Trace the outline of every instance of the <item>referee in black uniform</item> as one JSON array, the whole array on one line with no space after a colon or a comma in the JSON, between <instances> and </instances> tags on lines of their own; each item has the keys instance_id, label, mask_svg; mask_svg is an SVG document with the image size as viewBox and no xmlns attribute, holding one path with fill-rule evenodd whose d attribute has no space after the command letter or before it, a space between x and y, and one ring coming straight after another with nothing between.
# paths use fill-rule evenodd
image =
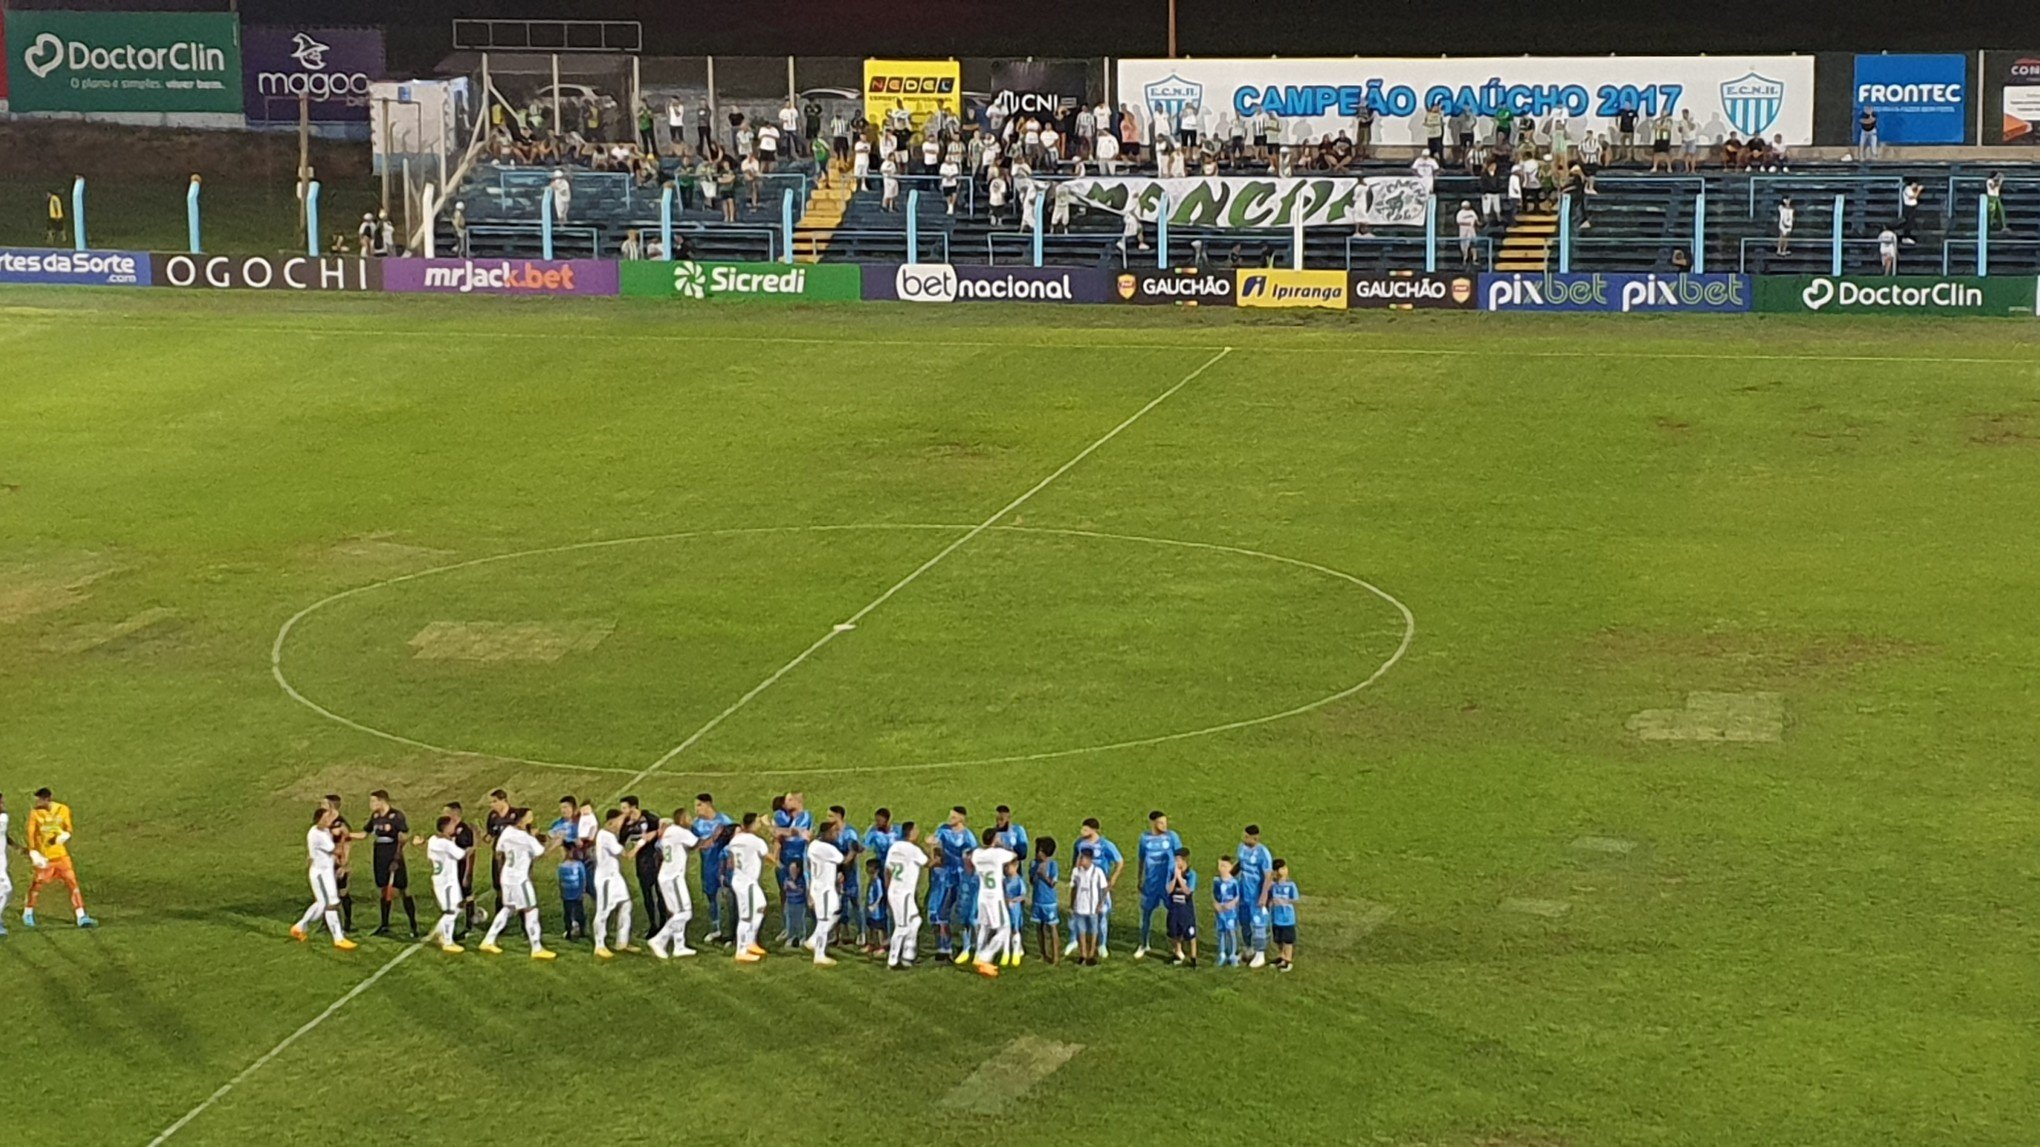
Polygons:
<instances>
[{"instance_id":1,"label":"referee in black uniform","mask_svg":"<svg viewBox=\"0 0 2040 1147\"><path fill-rule=\"evenodd\" d=\"M502 856L494 849L503 830L515 824L517 818L505 791L499 788L490 792L490 805L485 824L485 835L492 850L492 886L496 899L496 907L499 912L505 907L501 874L502 868Z\"/></svg>"},{"instance_id":2,"label":"referee in black uniform","mask_svg":"<svg viewBox=\"0 0 2040 1147\"><path fill-rule=\"evenodd\" d=\"M476 838L473 828L464 820L464 811L459 802L449 802L444 809L444 815L454 818L455 826L452 840L463 852L459 875L462 898L462 913L453 937L456 942L465 937L472 927L475 895L474 882L475 857L474 852Z\"/></svg>"},{"instance_id":3,"label":"referee in black uniform","mask_svg":"<svg viewBox=\"0 0 2040 1147\"><path fill-rule=\"evenodd\" d=\"M636 852L634 860L636 873L646 907L648 935L655 935L664 925L668 913L656 887L661 860L657 847L645 847ZM623 818L619 839L627 854L642 840L655 840L660 830L660 821L656 815L642 809L636 796L626 796L621 799Z\"/></svg>"},{"instance_id":4,"label":"referee in black uniform","mask_svg":"<svg viewBox=\"0 0 2040 1147\"><path fill-rule=\"evenodd\" d=\"M391 805L388 791L379 789L370 793L371 815L366 825L373 845L372 856L375 879L379 894L380 924L372 935L385 936L390 934L389 919L392 900L401 893L413 939L419 936L414 900L408 892L408 877L403 851L409 829L406 816Z\"/></svg>"},{"instance_id":5,"label":"referee in black uniform","mask_svg":"<svg viewBox=\"0 0 2040 1147\"><path fill-rule=\"evenodd\" d=\"M355 833L341 811L342 799L339 794L327 794L324 799L326 806L334 813L330 826L335 842L335 866L336 872L335 889L340 901L343 931L352 931L352 900L350 886L351 842L364 838L365 834Z\"/></svg>"}]
</instances>

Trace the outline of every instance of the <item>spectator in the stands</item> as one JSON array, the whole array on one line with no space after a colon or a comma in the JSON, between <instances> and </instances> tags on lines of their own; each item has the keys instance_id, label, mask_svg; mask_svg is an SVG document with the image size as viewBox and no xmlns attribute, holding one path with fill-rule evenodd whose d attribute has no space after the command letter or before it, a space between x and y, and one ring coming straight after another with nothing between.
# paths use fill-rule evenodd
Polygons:
<instances>
[{"instance_id":1,"label":"spectator in the stands","mask_svg":"<svg viewBox=\"0 0 2040 1147\"><path fill-rule=\"evenodd\" d=\"M1743 161L1743 145L1738 134L1733 130L1728 133L1722 145L1723 170L1732 172L1740 169Z\"/></svg>"},{"instance_id":2,"label":"spectator in the stands","mask_svg":"<svg viewBox=\"0 0 2040 1147\"><path fill-rule=\"evenodd\" d=\"M1455 112L1450 121L1456 148L1453 162L1471 171L1474 166L1474 146L1476 134L1475 116L1470 109L1462 109Z\"/></svg>"},{"instance_id":3,"label":"spectator in the stands","mask_svg":"<svg viewBox=\"0 0 2040 1147\"><path fill-rule=\"evenodd\" d=\"M1888 276L1898 274L1900 236L1888 223L1880 232L1877 238L1879 251L1881 273Z\"/></svg>"},{"instance_id":4,"label":"spectator in the stands","mask_svg":"<svg viewBox=\"0 0 2040 1147\"><path fill-rule=\"evenodd\" d=\"M1195 147L1199 140L1201 125L1201 110L1195 101L1186 101L1178 111L1176 126L1177 143L1186 147Z\"/></svg>"},{"instance_id":5,"label":"spectator in the stands","mask_svg":"<svg viewBox=\"0 0 2040 1147\"><path fill-rule=\"evenodd\" d=\"M823 124L822 120L823 112L822 106L811 96L802 107L802 137L811 142L822 138Z\"/></svg>"},{"instance_id":6,"label":"spectator in the stands","mask_svg":"<svg viewBox=\"0 0 2040 1147\"><path fill-rule=\"evenodd\" d=\"M1370 158L1376 114L1372 106L1363 99L1358 106L1354 118L1354 140L1357 157L1363 160Z\"/></svg>"},{"instance_id":7,"label":"spectator in the stands","mask_svg":"<svg viewBox=\"0 0 2040 1147\"><path fill-rule=\"evenodd\" d=\"M737 126L734 135L734 151L737 156L742 157L753 155L756 149L757 132L747 119L742 119L741 113L732 113L742 120Z\"/></svg>"},{"instance_id":8,"label":"spectator in the stands","mask_svg":"<svg viewBox=\"0 0 2040 1147\"><path fill-rule=\"evenodd\" d=\"M1346 131L1341 130L1330 146L1330 169L1339 172L1349 172L1355 159L1353 142L1348 138Z\"/></svg>"},{"instance_id":9,"label":"spectator in the stands","mask_svg":"<svg viewBox=\"0 0 2040 1147\"><path fill-rule=\"evenodd\" d=\"M1766 154L1766 170L1782 172L1790 170L1788 146L1782 134L1776 134Z\"/></svg>"},{"instance_id":10,"label":"spectator in the stands","mask_svg":"<svg viewBox=\"0 0 2040 1147\"><path fill-rule=\"evenodd\" d=\"M1426 150L1431 157L1442 160L1444 153L1445 119L1439 106L1434 103L1424 109L1421 118Z\"/></svg>"},{"instance_id":11,"label":"spectator in the stands","mask_svg":"<svg viewBox=\"0 0 2040 1147\"><path fill-rule=\"evenodd\" d=\"M1683 109L1680 117L1674 126L1674 133L1686 171L1690 174L1698 171L1702 132L1701 125L1693 118L1692 109Z\"/></svg>"},{"instance_id":12,"label":"spectator in the stands","mask_svg":"<svg viewBox=\"0 0 2040 1147\"><path fill-rule=\"evenodd\" d=\"M1427 150L1418 154L1410 166L1421 183L1424 196L1429 197L1434 194L1436 177L1439 167L1439 161L1431 151Z\"/></svg>"},{"instance_id":13,"label":"spectator in the stands","mask_svg":"<svg viewBox=\"0 0 2040 1147\"><path fill-rule=\"evenodd\" d=\"M995 162L990 166L987 190L988 217L991 224L996 226L1001 222L1009 192L1009 184L1003 169Z\"/></svg>"},{"instance_id":14,"label":"spectator in the stands","mask_svg":"<svg viewBox=\"0 0 2040 1147\"><path fill-rule=\"evenodd\" d=\"M1102 173L1107 176L1117 175L1120 144L1116 134L1110 131L1101 131L1096 138L1096 156Z\"/></svg>"},{"instance_id":15,"label":"spectator in the stands","mask_svg":"<svg viewBox=\"0 0 2040 1147\"><path fill-rule=\"evenodd\" d=\"M1796 209L1792 197L1786 196L1780 200L1777 209L1777 233L1775 253L1779 255L1790 254L1790 239L1796 220Z\"/></svg>"},{"instance_id":16,"label":"spectator in the stands","mask_svg":"<svg viewBox=\"0 0 2040 1147\"><path fill-rule=\"evenodd\" d=\"M1589 130L1584 133L1579 145L1578 152L1579 165L1590 180L1601 170L1606 146L1602 132Z\"/></svg>"},{"instance_id":17,"label":"spectator in the stands","mask_svg":"<svg viewBox=\"0 0 2040 1147\"><path fill-rule=\"evenodd\" d=\"M720 157L704 155L698 163L696 173L696 183L701 196L702 206L705 210L713 212L720 210L719 195Z\"/></svg>"},{"instance_id":18,"label":"spectator in the stands","mask_svg":"<svg viewBox=\"0 0 2040 1147\"><path fill-rule=\"evenodd\" d=\"M1569 166L1571 161L1572 141L1569 124L1562 114L1553 117L1549 122L1549 148L1554 161L1562 171Z\"/></svg>"},{"instance_id":19,"label":"spectator in the stands","mask_svg":"<svg viewBox=\"0 0 2040 1147\"><path fill-rule=\"evenodd\" d=\"M941 162L941 144L938 136L924 133L920 151L920 164L916 170L917 174L930 175L935 174Z\"/></svg>"},{"instance_id":20,"label":"spectator in the stands","mask_svg":"<svg viewBox=\"0 0 2040 1147\"><path fill-rule=\"evenodd\" d=\"M953 159L945 158L941 163L938 170L941 191L946 202L946 213L951 216L955 215L960 186L961 165Z\"/></svg>"},{"instance_id":21,"label":"spectator in the stands","mask_svg":"<svg viewBox=\"0 0 2040 1147\"><path fill-rule=\"evenodd\" d=\"M1668 173L1673 171L1673 161L1671 155L1672 138L1674 133L1671 117L1667 114L1660 114L1650 122L1651 149L1651 162L1650 171L1654 173L1661 169Z\"/></svg>"},{"instance_id":22,"label":"spectator in the stands","mask_svg":"<svg viewBox=\"0 0 2040 1147\"><path fill-rule=\"evenodd\" d=\"M817 134L812 141L812 157L817 173L817 187L831 187L832 154L829 142Z\"/></svg>"},{"instance_id":23,"label":"spectator in the stands","mask_svg":"<svg viewBox=\"0 0 2040 1147\"><path fill-rule=\"evenodd\" d=\"M1677 247L1672 250L1671 257L1671 266L1674 273L1682 275L1690 273L1693 267L1692 257L1685 247Z\"/></svg>"},{"instance_id":24,"label":"spectator in the stands","mask_svg":"<svg viewBox=\"0 0 2040 1147\"><path fill-rule=\"evenodd\" d=\"M619 248L619 257L625 261L641 261L645 256L644 244L637 229L633 228L627 230L625 236Z\"/></svg>"},{"instance_id":25,"label":"spectator in the stands","mask_svg":"<svg viewBox=\"0 0 2040 1147\"><path fill-rule=\"evenodd\" d=\"M395 226L387 209L383 207L378 214L378 238L377 253L385 257L393 257L400 253L396 240Z\"/></svg>"},{"instance_id":26,"label":"spectator in the stands","mask_svg":"<svg viewBox=\"0 0 2040 1147\"><path fill-rule=\"evenodd\" d=\"M1985 180L1984 191L1986 207L1986 227L1993 231L2008 229L2008 224L2002 197L2004 178L2002 171L1995 171Z\"/></svg>"},{"instance_id":27,"label":"spectator in the stands","mask_svg":"<svg viewBox=\"0 0 2040 1147\"><path fill-rule=\"evenodd\" d=\"M1140 120L1130 105L1121 104L1118 126L1121 152L1128 164L1138 168L1140 161L1141 129Z\"/></svg>"},{"instance_id":28,"label":"spectator in the stands","mask_svg":"<svg viewBox=\"0 0 2040 1147\"><path fill-rule=\"evenodd\" d=\"M1041 165L1051 173L1057 170L1061 160L1062 139L1052 119L1043 124L1040 133L1041 151Z\"/></svg>"},{"instance_id":29,"label":"spectator in the stands","mask_svg":"<svg viewBox=\"0 0 2040 1147\"><path fill-rule=\"evenodd\" d=\"M758 130L758 157L761 172L771 172L776 168L782 137L782 131L768 122Z\"/></svg>"},{"instance_id":30,"label":"spectator in the stands","mask_svg":"<svg viewBox=\"0 0 2040 1147\"><path fill-rule=\"evenodd\" d=\"M1462 200L1455 218L1461 256L1462 266L1470 267L1475 264L1474 253L1481 221L1481 215L1473 209L1472 201Z\"/></svg>"},{"instance_id":31,"label":"spectator in the stands","mask_svg":"<svg viewBox=\"0 0 2040 1147\"><path fill-rule=\"evenodd\" d=\"M1133 245L1137 244L1139 251L1147 251L1151 249L1145 240L1137 208L1130 202L1123 214L1123 223L1122 236L1118 244L1123 260Z\"/></svg>"},{"instance_id":32,"label":"spectator in the stands","mask_svg":"<svg viewBox=\"0 0 2040 1147\"><path fill-rule=\"evenodd\" d=\"M1481 194L1481 213L1488 222L1496 222L1501 216L1501 204L1506 184L1494 160L1490 158L1483 167L1476 180Z\"/></svg>"},{"instance_id":33,"label":"spectator in the stands","mask_svg":"<svg viewBox=\"0 0 2040 1147\"><path fill-rule=\"evenodd\" d=\"M706 153L711 145L714 129L713 112L709 99L705 96L698 101L695 113L696 149L698 153Z\"/></svg>"},{"instance_id":34,"label":"spectator in the stands","mask_svg":"<svg viewBox=\"0 0 2040 1147\"><path fill-rule=\"evenodd\" d=\"M1634 160L1637 141L1638 110L1633 98L1622 101L1616 119L1615 154L1610 158L1610 162Z\"/></svg>"},{"instance_id":35,"label":"spectator in the stands","mask_svg":"<svg viewBox=\"0 0 2040 1147\"><path fill-rule=\"evenodd\" d=\"M1050 234L1068 234L1070 227L1070 219L1071 209L1075 196L1068 181L1062 181L1055 184L1051 197L1051 207Z\"/></svg>"},{"instance_id":36,"label":"spectator in the stands","mask_svg":"<svg viewBox=\"0 0 2040 1147\"><path fill-rule=\"evenodd\" d=\"M881 186L881 209L889 212L897 210L897 202L900 184L898 163L893 157L888 157L880 164Z\"/></svg>"},{"instance_id":37,"label":"spectator in the stands","mask_svg":"<svg viewBox=\"0 0 2040 1147\"><path fill-rule=\"evenodd\" d=\"M1878 116L1874 107L1866 104L1862 106L1856 122L1857 138L1857 157L1860 162L1869 162L1881 159L1881 145Z\"/></svg>"},{"instance_id":38,"label":"spectator in the stands","mask_svg":"<svg viewBox=\"0 0 2040 1147\"><path fill-rule=\"evenodd\" d=\"M378 241L378 229L373 212L365 212L356 231L358 255L367 256L374 254Z\"/></svg>"},{"instance_id":39,"label":"spectator in the stands","mask_svg":"<svg viewBox=\"0 0 2040 1147\"><path fill-rule=\"evenodd\" d=\"M736 171L726 155L716 166L715 182L725 222L733 222L737 221L738 205L736 199Z\"/></svg>"},{"instance_id":40,"label":"spectator in the stands","mask_svg":"<svg viewBox=\"0 0 2040 1147\"><path fill-rule=\"evenodd\" d=\"M637 115L638 141L641 148L647 152L656 151L656 138L654 132L656 120L649 102L641 102Z\"/></svg>"},{"instance_id":41,"label":"spectator in the stands","mask_svg":"<svg viewBox=\"0 0 2040 1147\"><path fill-rule=\"evenodd\" d=\"M750 154L743 157L741 164L741 171L747 194L750 210L757 211L761 206L760 194L762 189L763 163L757 154Z\"/></svg>"},{"instance_id":42,"label":"spectator in the stands","mask_svg":"<svg viewBox=\"0 0 2040 1147\"><path fill-rule=\"evenodd\" d=\"M549 185L549 190L552 198L553 214L555 224L563 224L569 221L572 197L572 186L564 170L556 167L552 173Z\"/></svg>"},{"instance_id":43,"label":"spectator in the stands","mask_svg":"<svg viewBox=\"0 0 2040 1147\"><path fill-rule=\"evenodd\" d=\"M1899 231L1901 242L1907 246L1915 243L1914 233L1917 227L1919 210L1924 188L1916 179L1908 179L1902 189L1901 196L1902 215Z\"/></svg>"},{"instance_id":44,"label":"spectator in the stands","mask_svg":"<svg viewBox=\"0 0 2040 1147\"><path fill-rule=\"evenodd\" d=\"M1507 179L1507 216L1512 223L1523 211L1525 204L1525 181L1523 177L1522 164L1518 162L1510 167Z\"/></svg>"},{"instance_id":45,"label":"spectator in the stands","mask_svg":"<svg viewBox=\"0 0 2040 1147\"><path fill-rule=\"evenodd\" d=\"M848 123L844 114L839 110L831 116L828 126L828 142L836 162L840 165L847 165L850 161L850 140Z\"/></svg>"},{"instance_id":46,"label":"spectator in the stands","mask_svg":"<svg viewBox=\"0 0 2040 1147\"><path fill-rule=\"evenodd\" d=\"M1252 135L1255 161L1259 163L1269 163L1276 155L1271 149L1271 142L1277 131L1277 118L1264 106L1252 116Z\"/></svg>"},{"instance_id":47,"label":"spectator in the stands","mask_svg":"<svg viewBox=\"0 0 2040 1147\"><path fill-rule=\"evenodd\" d=\"M464 201L457 201L451 219L451 225L456 237L456 252L459 257L465 258L469 256L470 246L467 220Z\"/></svg>"},{"instance_id":48,"label":"spectator in the stands","mask_svg":"<svg viewBox=\"0 0 2040 1147\"><path fill-rule=\"evenodd\" d=\"M686 146L685 129L686 111L684 101L675 96L668 100L666 108L666 119L668 134L668 143L672 154L679 155Z\"/></svg>"}]
</instances>

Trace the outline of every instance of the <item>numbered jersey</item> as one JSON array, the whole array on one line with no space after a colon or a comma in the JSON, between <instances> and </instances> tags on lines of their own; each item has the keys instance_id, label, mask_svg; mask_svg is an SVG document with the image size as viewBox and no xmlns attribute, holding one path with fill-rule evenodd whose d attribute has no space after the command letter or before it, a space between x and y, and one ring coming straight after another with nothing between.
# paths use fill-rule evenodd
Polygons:
<instances>
[{"instance_id":1,"label":"numbered jersey","mask_svg":"<svg viewBox=\"0 0 2040 1147\"><path fill-rule=\"evenodd\" d=\"M918 844L903 840L894 843L887 852L885 860L886 886L889 894L897 898L912 898L917 890L922 871L929 863L929 856Z\"/></svg>"},{"instance_id":2,"label":"numbered jersey","mask_svg":"<svg viewBox=\"0 0 2040 1147\"><path fill-rule=\"evenodd\" d=\"M1016 854L1007 849L998 847L983 847L971 853L970 862L979 898L1004 902L1004 872L1006 865L1017 859Z\"/></svg>"},{"instance_id":3,"label":"numbered jersey","mask_svg":"<svg viewBox=\"0 0 2040 1147\"><path fill-rule=\"evenodd\" d=\"M662 879L678 876L684 877L689 851L697 846L699 839L695 833L681 824L674 822L666 825L659 835L657 845L660 862L659 874Z\"/></svg>"},{"instance_id":4,"label":"numbered jersey","mask_svg":"<svg viewBox=\"0 0 2040 1147\"><path fill-rule=\"evenodd\" d=\"M427 854L431 864L432 877L435 887L459 889L462 863L467 851L449 838L435 835L428 843Z\"/></svg>"}]
</instances>

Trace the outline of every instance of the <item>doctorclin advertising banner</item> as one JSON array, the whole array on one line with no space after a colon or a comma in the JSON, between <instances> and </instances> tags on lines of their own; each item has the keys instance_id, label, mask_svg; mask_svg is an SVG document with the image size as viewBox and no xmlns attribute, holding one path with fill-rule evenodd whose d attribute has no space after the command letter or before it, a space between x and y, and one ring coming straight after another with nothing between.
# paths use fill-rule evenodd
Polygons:
<instances>
[{"instance_id":1,"label":"doctorclin advertising banner","mask_svg":"<svg viewBox=\"0 0 2040 1147\"><path fill-rule=\"evenodd\" d=\"M239 114L242 110L243 82L238 17L229 13L139 13L8 10L5 17L9 104L12 112L207 113Z\"/></svg>"},{"instance_id":2,"label":"doctorclin advertising banner","mask_svg":"<svg viewBox=\"0 0 2040 1147\"><path fill-rule=\"evenodd\" d=\"M1942 316L2035 315L2036 280L2029 276L2006 277L1916 276L1877 277L1865 276L1764 276L1755 280L1754 309L1760 312L1798 314L1893 314Z\"/></svg>"}]
</instances>

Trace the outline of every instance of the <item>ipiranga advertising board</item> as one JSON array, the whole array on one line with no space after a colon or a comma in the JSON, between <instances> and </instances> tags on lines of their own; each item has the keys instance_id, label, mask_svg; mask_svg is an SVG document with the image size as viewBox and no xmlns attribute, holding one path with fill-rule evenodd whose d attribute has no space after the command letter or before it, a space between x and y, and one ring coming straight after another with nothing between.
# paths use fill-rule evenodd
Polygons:
<instances>
[{"instance_id":1,"label":"ipiranga advertising board","mask_svg":"<svg viewBox=\"0 0 2040 1147\"><path fill-rule=\"evenodd\" d=\"M1789 145L1812 143L1815 93L1813 56L1653 56L1401 58L1126 59L1117 64L1119 101L1176 118L1187 104L1196 106L1205 132L1267 112L1275 115L1282 141L1295 143L1353 130L1361 106L1374 110L1373 141L1392 145L1424 143L1423 111L1435 105L1448 117L1458 112L1495 115L1503 108L1541 124L1562 113L1575 137L1586 128L1613 130L1624 106L1635 108L1640 122L1665 111L1675 118L1690 108L1705 140L1713 143L1729 135L1783 137Z\"/></svg>"}]
</instances>

